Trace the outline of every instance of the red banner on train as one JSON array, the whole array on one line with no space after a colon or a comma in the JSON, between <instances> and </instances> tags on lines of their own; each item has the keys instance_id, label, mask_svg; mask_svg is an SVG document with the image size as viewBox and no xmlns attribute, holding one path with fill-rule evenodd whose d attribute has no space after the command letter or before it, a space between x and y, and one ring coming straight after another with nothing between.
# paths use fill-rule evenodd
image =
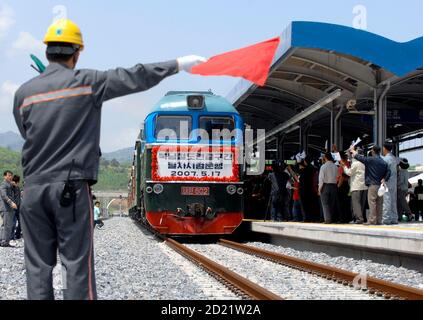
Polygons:
<instances>
[{"instance_id":1,"label":"red banner on train","mask_svg":"<svg viewBox=\"0 0 423 320\"><path fill-rule=\"evenodd\" d=\"M237 149L231 147L205 148L193 147L161 146L152 148L152 179L157 182L166 181L218 182L239 182L239 167L237 164Z\"/></svg>"}]
</instances>

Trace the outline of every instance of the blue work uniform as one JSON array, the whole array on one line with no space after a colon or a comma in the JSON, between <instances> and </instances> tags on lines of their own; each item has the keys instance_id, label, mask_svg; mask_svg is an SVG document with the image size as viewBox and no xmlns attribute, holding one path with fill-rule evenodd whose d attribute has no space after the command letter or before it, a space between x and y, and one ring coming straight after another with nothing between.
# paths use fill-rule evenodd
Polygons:
<instances>
[{"instance_id":1,"label":"blue work uniform","mask_svg":"<svg viewBox=\"0 0 423 320\"><path fill-rule=\"evenodd\" d=\"M13 188L10 182L5 180L0 183L0 215L1 219L0 228L0 245L8 245L12 237L11 236L13 228L14 214L14 210L12 206L14 202L13 192Z\"/></svg>"},{"instance_id":2,"label":"blue work uniform","mask_svg":"<svg viewBox=\"0 0 423 320\"><path fill-rule=\"evenodd\" d=\"M77 300L96 299L93 241L93 207L90 186L97 182L100 154L100 129L102 105L107 100L146 90L158 84L161 80L178 72L178 64L176 60L166 62L154 64L140 64L128 69L120 68L103 72L94 70L74 70L58 63L51 63L43 73L20 87L15 94L14 105L14 117L21 134L25 141L22 153L22 161L25 183L25 191L21 207L22 225L25 238L25 253L28 300L54 299L52 280L52 271L56 263L58 249L66 276L64 298ZM59 202L69 174L77 194L71 207L63 207Z\"/></svg>"}]
</instances>

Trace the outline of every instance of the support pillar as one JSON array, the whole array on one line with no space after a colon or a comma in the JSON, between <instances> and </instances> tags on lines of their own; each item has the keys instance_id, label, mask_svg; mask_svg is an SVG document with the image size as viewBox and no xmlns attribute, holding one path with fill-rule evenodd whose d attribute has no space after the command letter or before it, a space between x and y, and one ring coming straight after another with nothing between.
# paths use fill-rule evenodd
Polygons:
<instances>
[{"instance_id":1,"label":"support pillar","mask_svg":"<svg viewBox=\"0 0 423 320\"><path fill-rule=\"evenodd\" d=\"M390 82L386 82L383 87L382 86L383 90L379 96L378 95L377 104L376 115L375 119L376 129L375 128L376 136L375 143L381 147L382 147L386 140L387 134L387 94L390 88Z\"/></svg>"},{"instance_id":2,"label":"support pillar","mask_svg":"<svg viewBox=\"0 0 423 320\"><path fill-rule=\"evenodd\" d=\"M280 161L286 160L284 158L285 153L284 150L286 135L284 134L280 134L282 135L278 135L277 144L277 160Z\"/></svg>"},{"instance_id":3,"label":"support pillar","mask_svg":"<svg viewBox=\"0 0 423 320\"><path fill-rule=\"evenodd\" d=\"M309 138L309 134L311 127L311 123L309 122L304 122L306 123L302 123L300 127L300 151L298 152L303 152L304 150L307 155L308 153Z\"/></svg>"},{"instance_id":4,"label":"support pillar","mask_svg":"<svg viewBox=\"0 0 423 320\"><path fill-rule=\"evenodd\" d=\"M333 144L331 144L330 149L332 148L332 147L334 143L337 147L339 151L343 150L342 135L342 115L344 111L344 105L338 105L339 109L334 119L333 128L334 133L333 140Z\"/></svg>"},{"instance_id":5,"label":"support pillar","mask_svg":"<svg viewBox=\"0 0 423 320\"><path fill-rule=\"evenodd\" d=\"M327 152L331 150L331 147L334 143L335 145L335 120L336 114L335 107L332 106L330 114L331 115L330 120L330 136L329 140L328 149L325 151Z\"/></svg>"},{"instance_id":6,"label":"support pillar","mask_svg":"<svg viewBox=\"0 0 423 320\"><path fill-rule=\"evenodd\" d=\"M377 143L380 147L381 146L385 143L387 134L387 129L386 131L387 123L387 115L386 117L387 111L387 97L385 96L380 98L378 106L378 117L377 122L378 128L377 126L378 138Z\"/></svg>"}]
</instances>

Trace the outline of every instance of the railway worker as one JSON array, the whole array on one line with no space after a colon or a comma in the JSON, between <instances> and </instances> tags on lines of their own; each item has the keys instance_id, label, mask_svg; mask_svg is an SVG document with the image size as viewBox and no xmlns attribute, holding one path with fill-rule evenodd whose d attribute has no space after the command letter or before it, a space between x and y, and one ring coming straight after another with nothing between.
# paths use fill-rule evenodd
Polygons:
<instances>
[{"instance_id":1,"label":"railway worker","mask_svg":"<svg viewBox=\"0 0 423 320\"><path fill-rule=\"evenodd\" d=\"M388 165L380 156L381 148L377 146L373 146L370 157L365 157L361 155L353 148L349 149L355 159L361 162L365 165L365 181L368 188L368 201L370 212L368 221L366 225L382 225L382 214L383 198L378 196L378 192L383 180L387 181L390 176L390 171Z\"/></svg>"},{"instance_id":2,"label":"railway worker","mask_svg":"<svg viewBox=\"0 0 423 320\"><path fill-rule=\"evenodd\" d=\"M0 236L0 247L15 247L11 243L14 218L14 211L18 208L13 199L14 199L12 185L13 173L10 171L5 171L3 175L3 181L0 185L0 213L2 220Z\"/></svg>"},{"instance_id":3,"label":"railway worker","mask_svg":"<svg viewBox=\"0 0 423 320\"><path fill-rule=\"evenodd\" d=\"M398 225L397 198L397 192L398 188L397 183L397 174L398 160L392 153L393 148L393 144L389 143L385 143L383 149L383 159L387 164L390 170L390 178L385 181L385 183L388 189L383 198L383 217L382 221L384 225Z\"/></svg>"},{"instance_id":4,"label":"railway worker","mask_svg":"<svg viewBox=\"0 0 423 320\"><path fill-rule=\"evenodd\" d=\"M17 125L25 141L22 156L25 184L25 196L22 202L21 214L23 231L25 236L25 253L28 299L33 300L54 299L52 280L52 271L56 264L57 252L58 248L66 278L64 294L64 299L81 300L92 300L97 298L94 269L93 230L94 220L90 187L97 182L100 153L100 127L102 104L108 100L146 90L156 85L164 79L177 73L182 70L189 72L193 66L206 60L196 56L188 56L166 62L151 64L138 64L128 69L120 68L103 72L94 70L75 70L77 63L84 46L83 38L79 27L70 20L60 19L49 27L43 42L47 45L46 54L49 65L42 74L21 86L15 94L14 107L14 114Z\"/></svg>"}]
</instances>

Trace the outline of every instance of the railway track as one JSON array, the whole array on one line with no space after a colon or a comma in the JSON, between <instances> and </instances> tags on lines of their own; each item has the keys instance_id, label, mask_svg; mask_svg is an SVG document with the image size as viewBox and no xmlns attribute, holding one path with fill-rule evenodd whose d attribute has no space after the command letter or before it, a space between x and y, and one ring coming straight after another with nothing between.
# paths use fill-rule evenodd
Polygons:
<instances>
[{"instance_id":1,"label":"railway track","mask_svg":"<svg viewBox=\"0 0 423 320\"><path fill-rule=\"evenodd\" d=\"M164 238L167 245L182 255L196 264L228 287L232 291L243 297L255 300L283 300L282 298L266 289L252 282L236 273L189 248L172 239Z\"/></svg>"},{"instance_id":2,"label":"railway track","mask_svg":"<svg viewBox=\"0 0 423 320\"><path fill-rule=\"evenodd\" d=\"M245 299L258 300L284 300L280 297L266 289L252 282L236 273L187 247L173 239L165 237L157 232L149 226L139 221L138 222L138 226L148 231L164 242L172 249L205 271L216 279L237 295Z\"/></svg>"},{"instance_id":3,"label":"railway track","mask_svg":"<svg viewBox=\"0 0 423 320\"><path fill-rule=\"evenodd\" d=\"M258 300L284 300L283 294L280 296L269 290L253 282L224 266L216 262L202 254L174 240L159 234L146 226L142 226L153 233L162 240L172 249L211 275L237 295L245 299ZM222 239L220 239L217 244L222 246L275 263L310 274L342 285L346 287L357 287L357 281L362 275L330 266L319 264L293 257ZM361 282L357 288L369 294L387 299L408 300L423 300L423 290L418 289L367 276L366 275L365 279L361 278Z\"/></svg>"},{"instance_id":4,"label":"railway track","mask_svg":"<svg viewBox=\"0 0 423 320\"><path fill-rule=\"evenodd\" d=\"M264 259L286 266L312 274L347 286L353 287L358 284L355 283L362 275L333 267L304 260L261 249L246 245L226 240L220 239L219 244L226 247ZM366 277L363 289L370 294L384 297L388 299L415 300L423 300L423 290L418 289L390 282L371 277Z\"/></svg>"}]
</instances>

